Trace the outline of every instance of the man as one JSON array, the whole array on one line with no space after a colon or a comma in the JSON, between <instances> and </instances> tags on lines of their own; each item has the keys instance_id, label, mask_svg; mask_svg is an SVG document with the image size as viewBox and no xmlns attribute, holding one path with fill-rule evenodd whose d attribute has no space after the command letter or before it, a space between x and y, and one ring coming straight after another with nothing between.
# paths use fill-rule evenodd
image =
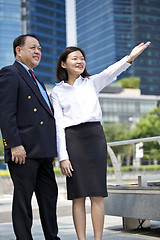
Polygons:
<instances>
[{"instance_id":1,"label":"man","mask_svg":"<svg viewBox=\"0 0 160 240\"><path fill-rule=\"evenodd\" d=\"M9 169L14 186L13 206L12 210L13 224L14 229L17 240L29 240L33 239L31 234L32 218L32 212L31 201L33 192L35 192L39 208L40 216L43 230L46 240L56 240L60 239L57 235L58 229L57 224L56 209L57 197L58 191L52 164L53 159L57 155L56 146L55 121L53 115L53 109L51 105L43 83L38 81L31 70L39 64L41 57L41 47L36 36L28 34L21 35L15 39L13 43L14 53L16 59L13 65L5 67L0 70L0 126L3 138L5 153L5 160L8 164Z\"/></svg>"}]
</instances>

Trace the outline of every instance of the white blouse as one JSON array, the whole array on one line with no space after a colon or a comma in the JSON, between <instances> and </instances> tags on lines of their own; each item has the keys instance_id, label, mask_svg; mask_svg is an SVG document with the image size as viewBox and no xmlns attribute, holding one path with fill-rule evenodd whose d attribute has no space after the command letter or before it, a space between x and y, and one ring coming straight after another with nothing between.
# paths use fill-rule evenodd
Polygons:
<instances>
[{"instance_id":1,"label":"white blouse","mask_svg":"<svg viewBox=\"0 0 160 240\"><path fill-rule=\"evenodd\" d=\"M117 76L127 69L131 64L127 62L127 57L124 57L119 61L110 66L98 74L83 78L82 76L76 79L73 86L69 84L62 81L56 85L53 89L51 93L51 99L53 106L54 110L54 114L56 122L57 140L57 145L58 157L59 161L65 160L69 158L66 148L65 132L65 128L71 126L86 122L101 121L102 113L98 97L99 92L107 85L116 80Z\"/></svg>"}]
</instances>

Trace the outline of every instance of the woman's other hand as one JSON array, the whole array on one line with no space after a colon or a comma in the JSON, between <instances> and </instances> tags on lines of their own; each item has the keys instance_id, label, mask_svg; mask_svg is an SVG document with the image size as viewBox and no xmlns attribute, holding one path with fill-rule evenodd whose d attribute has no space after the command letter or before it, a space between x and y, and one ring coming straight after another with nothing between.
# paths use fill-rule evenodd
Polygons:
<instances>
[{"instance_id":1,"label":"woman's other hand","mask_svg":"<svg viewBox=\"0 0 160 240\"><path fill-rule=\"evenodd\" d=\"M68 160L63 160L61 161L60 162L60 166L62 174L66 176L67 177L72 177L72 173L73 169L70 161Z\"/></svg>"},{"instance_id":2,"label":"woman's other hand","mask_svg":"<svg viewBox=\"0 0 160 240\"><path fill-rule=\"evenodd\" d=\"M149 42L144 43L146 44L142 43L133 48L129 56L128 57L127 61L128 63L132 63L133 60L138 56L149 46L151 42L147 41Z\"/></svg>"}]
</instances>

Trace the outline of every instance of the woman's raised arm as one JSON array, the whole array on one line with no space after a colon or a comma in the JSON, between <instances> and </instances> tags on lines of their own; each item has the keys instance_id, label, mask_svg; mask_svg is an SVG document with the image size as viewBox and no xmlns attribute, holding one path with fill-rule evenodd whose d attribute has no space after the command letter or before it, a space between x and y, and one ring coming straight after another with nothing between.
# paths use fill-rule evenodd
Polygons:
<instances>
[{"instance_id":1,"label":"woman's raised arm","mask_svg":"<svg viewBox=\"0 0 160 240\"><path fill-rule=\"evenodd\" d=\"M149 42L144 43L146 44L142 43L133 48L129 56L128 57L127 63L128 61L130 63L138 56L149 46L151 42L147 41Z\"/></svg>"}]
</instances>

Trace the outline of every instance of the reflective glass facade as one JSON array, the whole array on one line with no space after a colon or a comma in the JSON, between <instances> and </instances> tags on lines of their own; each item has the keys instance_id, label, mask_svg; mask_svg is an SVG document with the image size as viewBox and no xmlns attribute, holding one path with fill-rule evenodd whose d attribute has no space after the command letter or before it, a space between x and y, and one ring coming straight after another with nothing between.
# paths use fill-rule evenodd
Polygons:
<instances>
[{"instance_id":1,"label":"reflective glass facade","mask_svg":"<svg viewBox=\"0 0 160 240\"><path fill-rule=\"evenodd\" d=\"M55 72L56 70L57 61L61 52L66 46L66 35L65 12L65 0L27 0L23 2L23 8L27 10L22 12L24 13L22 17L23 21L23 26L27 25L26 26L26 32L38 35L42 48L42 59L39 65L35 70L38 77L45 83L49 84L53 84L56 80Z\"/></svg>"},{"instance_id":2,"label":"reflective glass facade","mask_svg":"<svg viewBox=\"0 0 160 240\"><path fill-rule=\"evenodd\" d=\"M156 95L160 95L160 0L141 0L143 1L136 0L132 0L133 20L133 34L134 44L137 44L141 42L145 42L150 39L151 44L147 50L134 62L134 76L140 76L141 80L141 90L142 94Z\"/></svg>"},{"instance_id":3,"label":"reflective glass facade","mask_svg":"<svg viewBox=\"0 0 160 240\"><path fill-rule=\"evenodd\" d=\"M61 52L66 46L66 33L65 4L65 0L12 0L0 0L0 68L4 67L3 66L12 64L14 61L12 46L13 41L18 35L23 34L29 33L37 35L40 41L42 48L42 58L39 66L35 68L36 75L46 84L52 84L57 81L55 74L56 69L57 61Z\"/></svg>"},{"instance_id":4,"label":"reflective glass facade","mask_svg":"<svg viewBox=\"0 0 160 240\"><path fill-rule=\"evenodd\" d=\"M85 50L87 61L87 66L88 72L92 74L97 73L101 71L116 61L121 59L124 56L130 51L132 45L131 26L131 0L106 0L108 1L100 0L76 0L77 22L77 35L78 45ZM131 68L125 72L124 76L129 76L132 70ZM123 77L121 74L121 78Z\"/></svg>"},{"instance_id":5,"label":"reflective glass facade","mask_svg":"<svg viewBox=\"0 0 160 240\"><path fill-rule=\"evenodd\" d=\"M134 62L131 68L130 68L118 78L130 76L136 76L141 78L141 93L145 95L160 95L160 20L160 0L109 0L76 0L77 24L77 35L78 45L84 49L86 53L88 71L92 74L99 72L117 60L130 53L132 47L142 42L151 41L151 44L147 50L138 58Z\"/></svg>"},{"instance_id":6,"label":"reflective glass facade","mask_svg":"<svg viewBox=\"0 0 160 240\"><path fill-rule=\"evenodd\" d=\"M21 32L21 17L20 13L21 13L20 8L21 4L21 0L0 0L0 69L6 65L9 65L13 63L14 59L12 47L13 38L14 40Z\"/></svg>"}]
</instances>

